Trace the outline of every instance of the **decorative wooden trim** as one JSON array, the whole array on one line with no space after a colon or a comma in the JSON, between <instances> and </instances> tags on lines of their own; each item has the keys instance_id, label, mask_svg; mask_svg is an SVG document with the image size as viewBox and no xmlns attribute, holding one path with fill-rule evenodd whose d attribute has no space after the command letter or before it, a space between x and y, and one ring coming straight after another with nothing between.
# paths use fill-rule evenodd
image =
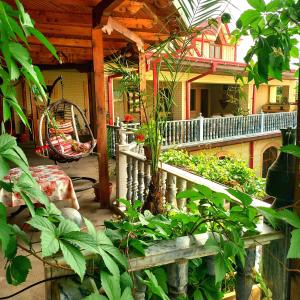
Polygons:
<instances>
[{"instance_id":1,"label":"decorative wooden trim","mask_svg":"<svg viewBox=\"0 0 300 300\"><path fill-rule=\"evenodd\" d=\"M122 34L126 38L136 43L137 47L140 52L144 52L144 43L140 37L136 34L125 27L117 21L111 17L108 17L108 19L107 24L102 27L102 31L110 35L114 30Z\"/></svg>"}]
</instances>

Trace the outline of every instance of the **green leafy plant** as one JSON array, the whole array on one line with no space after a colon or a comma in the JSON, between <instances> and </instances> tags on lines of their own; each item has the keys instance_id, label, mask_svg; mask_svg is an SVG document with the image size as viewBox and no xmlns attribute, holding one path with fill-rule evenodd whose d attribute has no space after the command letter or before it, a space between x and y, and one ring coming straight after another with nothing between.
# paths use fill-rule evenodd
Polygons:
<instances>
[{"instance_id":1,"label":"green leafy plant","mask_svg":"<svg viewBox=\"0 0 300 300\"><path fill-rule=\"evenodd\" d=\"M242 191L252 196L259 198L265 197L265 180L257 176L253 170L249 168L243 160L233 157L227 157L223 159L220 159L216 156L203 153L195 155L190 155L184 151L171 149L160 154L163 162L183 168L207 179L224 184L226 185Z\"/></svg>"},{"instance_id":2,"label":"green leafy plant","mask_svg":"<svg viewBox=\"0 0 300 300\"><path fill-rule=\"evenodd\" d=\"M17 285L25 282L32 267L30 260L31 256L54 268L60 268L74 271L81 280L86 276L93 276L95 270L88 268L84 252L88 251L95 256L95 265L101 267L101 279L105 285L104 289L107 296L111 300L108 282L112 276L119 278L126 274L127 262L125 258L103 232L98 232L89 220L84 220L89 232L82 231L75 223L62 217L60 210L42 193L39 186L31 175L27 158L12 136L5 132L5 123L11 119L11 109L15 111L25 125L30 126L17 100L16 95L15 83L21 78L25 78L27 84L38 101L47 101L46 88L42 74L38 67L33 65L29 52L27 38L31 35L35 36L58 59L55 49L39 31L34 27L34 23L24 9L20 1L16 0L17 9L14 9L4 1L0 1L0 50L1 54L0 63L0 85L3 110L3 121L1 125L0 146L0 188L7 191L20 194L28 208L30 213L29 225L41 232L41 253L34 248L26 233L17 226L8 222L6 207L0 202L0 236L1 252L6 260L5 268L7 283ZM12 166L20 167L22 174L18 179L13 179L8 183L5 178ZM127 295L132 292L130 288L123 288L122 295L123 299L130 299ZM64 260L59 263L50 259L56 256L62 256ZM37 201L44 206L36 209L33 202ZM18 255L18 249L22 249L27 255ZM122 299L118 297L114 299Z\"/></svg>"}]
</instances>

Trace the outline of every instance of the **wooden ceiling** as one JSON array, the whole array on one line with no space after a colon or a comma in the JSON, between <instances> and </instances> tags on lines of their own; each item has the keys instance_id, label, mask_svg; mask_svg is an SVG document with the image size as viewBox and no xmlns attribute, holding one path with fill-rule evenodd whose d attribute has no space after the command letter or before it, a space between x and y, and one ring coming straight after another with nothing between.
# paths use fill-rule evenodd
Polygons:
<instances>
[{"instance_id":1,"label":"wooden ceiling","mask_svg":"<svg viewBox=\"0 0 300 300\"><path fill-rule=\"evenodd\" d=\"M102 27L107 24L109 17L122 26L128 29L142 40L146 49L151 44L158 42L168 37L172 30L171 26L167 25L166 19L177 16L178 14L171 0L140 0L138 1L128 0L40 0L21 0L25 8L35 22L35 26L43 33L56 48L60 56L65 64L84 64L92 61L92 46L91 35L93 24ZM133 43L129 38L114 30L111 34L104 34L104 55L108 56L121 50L127 47L129 43ZM58 63L37 39L30 37L30 50L35 64L46 65ZM14 5L14 0L6 0L12 5ZM99 15L102 15L101 22Z\"/></svg>"}]
</instances>

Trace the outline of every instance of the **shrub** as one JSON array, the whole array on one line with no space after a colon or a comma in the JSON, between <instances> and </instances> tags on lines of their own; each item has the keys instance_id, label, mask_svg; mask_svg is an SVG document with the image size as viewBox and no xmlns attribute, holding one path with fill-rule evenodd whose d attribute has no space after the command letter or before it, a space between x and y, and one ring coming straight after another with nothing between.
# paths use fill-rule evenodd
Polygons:
<instances>
[{"instance_id":1,"label":"shrub","mask_svg":"<svg viewBox=\"0 0 300 300\"><path fill-rule=\"evenodd\" d=\"M266 195L264 190L265 188L265 180L262 178L256 175L253 169L249 168L243 160L235 158L228 158L220 159L216 156L202 153L193 156L184 151L171 149L161 154L162 161L169 164L183 168L205 178L234 188L242 191L250 195L258 198L262 198Z\"/></svg>"}]
</instances>

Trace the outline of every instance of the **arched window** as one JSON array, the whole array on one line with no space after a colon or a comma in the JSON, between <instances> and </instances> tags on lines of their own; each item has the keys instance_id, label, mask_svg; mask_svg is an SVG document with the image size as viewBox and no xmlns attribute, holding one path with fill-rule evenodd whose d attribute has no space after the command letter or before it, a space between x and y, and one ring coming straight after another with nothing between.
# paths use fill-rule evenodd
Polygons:
<instances>
[{"instance_id":1,"label":"arched window","mask_svg":"<svg viewBox=\"0 0 300 300\"><path fill-rule=\"evenodd\" d=\"M263 160L262 173L262 177L266 178L267 172L270 167L276 159L277 158L277 154L278 152L276 147L273 146L266 149L263 154Z\"/></svg>"}]
</instances>

